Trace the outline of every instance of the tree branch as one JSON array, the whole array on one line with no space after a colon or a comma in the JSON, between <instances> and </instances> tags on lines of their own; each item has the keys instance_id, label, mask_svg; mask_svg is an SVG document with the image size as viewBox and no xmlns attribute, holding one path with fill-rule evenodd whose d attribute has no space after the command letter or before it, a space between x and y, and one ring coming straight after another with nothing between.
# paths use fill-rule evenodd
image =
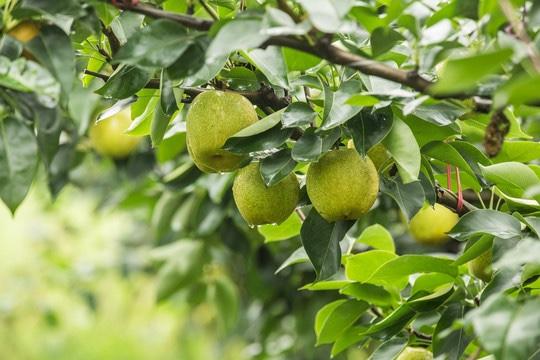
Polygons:
<instances>
[{"instance_id":1,"label":"tree branch","mask_svg":"<svg viewBox=\"0 0 540 360\"><path fill-rule=\"evenodd\" d=\"M237 93L244 96L256 105L263 108L269 106L274 110L278 110L287 107L290 102L290 97L278 97L270 86L263 86L257 91L234 91ZM179 87L192 98L205 91L215 90L211 88L187 87ZM85 74L99 78L107 82L111 78L107 75L85 69L84 72ZM156 89L160 88L160 79L151 79L145 86L145 88ZM230 90L224 89L225 92Z\"/></svg>"},{"instance_id":2,"label":"tree branch","mask_svg":"<svg viewBox=\"0 0 540 360\"><path fill-rule=\"evenodd\" d=\"M273 45L287 47L317 56L334 64L346 66L368 75L372 75L404 85L424 94L431 95L429 89L434 83L423 77L414 70L408 71L394 68L385 64L341 49L332 45L329 37L324 37L312 46L302 39L292 36L272 36L259 47L263 48ZM140 13L153 18L161 18L175 21L189 28L207 32L213 24L213 21L180 14L174 14L146 4L134 4L123 2L115 2L116 6L121 9ZM490 99L480 97L467 93L459 93L441 97L435 97L440 99L447 98L461 99L472 98L475 104L475 111L486 113L491 111L492 103ZM288 4L284 1L279 1L281 5Z\"/></svg>"}]
</instances>

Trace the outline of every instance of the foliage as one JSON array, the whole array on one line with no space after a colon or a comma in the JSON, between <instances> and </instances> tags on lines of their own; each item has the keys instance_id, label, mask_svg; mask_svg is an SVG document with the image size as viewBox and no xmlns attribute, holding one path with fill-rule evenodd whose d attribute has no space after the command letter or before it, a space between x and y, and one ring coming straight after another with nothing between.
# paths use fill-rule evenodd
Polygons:
<instances>
[{"instance_id":1,"label":"foliage","mask_svg":"<svg viewBox=\"0 0 540 360\"><path fill-rule=\"evenodd\" d=\"M432 1L394 0L202 1L4 0L3 35L0 47L0 198L13 213L22 202L39 168L44 170L52 196L57 196L89 156L95 156L88 141L88 128L100 108L103 121L130 106L132 122L126 133L150 138L126 159L114 160L118 173L130 180L107 200L145 214L152 231L150 270L157 272L157 299L162 302L186 299L193 307L211 299L219 310L219 327L230 332L251 318L239 309L262 313L249 335L260 347L254 357L324 358L329 352L311 348L312 344L330 344L332 357L357 346L374 358L395 358L407 346L428 348L437 357L456 359L493 355L497 359L531 359L539 357L540 332L539 275L540 194L539 139L540 6L534 1L518 0ZM260 162L260 174L266 185L275 185L294 172L303 184L309 164L351 140L362 157L381 143L391 157L380 168L380 192L373 208L356 221L327 222L314 209L303 185L297 209L283 224L251 228L243 221L232 199L233 174L205 174L195 167L186 150L186 116L194 97L213 88L237 92L252 101L261 120L226 139L224 149ZM407 222L426 204L443 203L461 216L447 244L431 248L414 244L406 232ZM492 249L493 278L487 283L470 275L466 264ZM40 24L39 34L25 43L8 34L16 24L31 19ZM306 318L315 318L314 335L305 331ZM299 341L277 341L282 333Z\"/></svg>"}]
</instances>

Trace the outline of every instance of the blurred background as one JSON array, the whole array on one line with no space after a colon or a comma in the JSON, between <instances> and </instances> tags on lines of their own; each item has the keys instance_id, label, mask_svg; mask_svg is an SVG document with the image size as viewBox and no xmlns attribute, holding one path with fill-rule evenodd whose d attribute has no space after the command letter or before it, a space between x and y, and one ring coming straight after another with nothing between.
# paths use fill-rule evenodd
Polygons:
<instances>
[{"instance_id":1,"label":"blurred background","mask_svg":"<svg viewBox=\"0 0 540 360\"><path fill-rule=\"evenodd\" d=\"M159 245L154 215L163 195L154 188L155 182L148 180L148 175L134 176L132 165L90 155L70 174L71 182L52 200L43 174L33 185L29 195L14 216L4 207L0 207L0 344L0 359L328 359L329 348L315 348L313 324L316 311L336 295L297 290L311 280L312 271L308 264L301 265L305 271L284 271L276 276L274 272L290 251L279 251L280 242L263 246L264 239L255 230L251 230L256 245L251 247L238 240L237 245L255 256L247 256L222 244L211 243L203 248L197 247L202 241L185 239ZM203 256L190 280L178 283L179 270L200 251ZM363 351L353 350L340 359L364 359ZM167 272L171 257L176 261L177 272ZM135 156L139 169L144 168L144 161Z\"/></svg>"}]
</instances>

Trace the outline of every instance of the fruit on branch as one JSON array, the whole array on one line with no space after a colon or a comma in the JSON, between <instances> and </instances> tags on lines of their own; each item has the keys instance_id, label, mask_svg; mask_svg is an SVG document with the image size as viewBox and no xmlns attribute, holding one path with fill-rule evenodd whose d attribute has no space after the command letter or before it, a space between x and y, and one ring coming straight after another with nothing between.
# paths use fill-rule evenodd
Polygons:
<instances>
[{"instance_id":1,"label":"fruit on branch","mask_svg":"<svg viewBox=\"0 0 540 360\"><path fill-rule=\"evenodd\" d=\"M371 159L377 170L381 170L381 167L386 164L391 157L386 148L382 143L379 143L369 149L366 155ZM350 149L355 149L354 143L352 139L348 141L347 147Z\"/></svg>"},{"instance_id":2,"label":"fruit on branch","mask_svg":"<svg viewBox=\"0 0 540 360\"><path fill-rule=\"evenodd\" d=\"M406 347L399 355L396 360L433 360L433 356L432 352L424 348L414 347Z\"/></svg>"},{"instance_id":3,"label":"fruit on branch","mask_svg":"<svg viewBox=\"0 0 540 360\"><path fill-rule=\"evenodd\" d=\"M134 150L141 140L141 138L125 134L131 123L131 112L129 107L112 116L91 125L89 135L93 147L99 154L118 159L125 158Z\"/></svg>"},{"instance_id":4,"label":"fruit on branch","mask_svg":"<svg viewBox=\"0 0 540 360\"><path fill-rule=\"evenodd\" d=\"M317 162L311 164L307 172L306 183L308 195L319 214L328 221L347 220L356 219L367 213L375 201L379 190L379 177L376 169L369 157L362 158L355 149L340 149L328 152Z\"/></svg>"},{"instance_id":5,"label":"fruit on branch","mask_svg":"<svg viewBox=\"0 0 540 360\"><path fill-rule=\"evenodd\" d=\"M233 184L233 194L235 202L243 218L251 225L278 224L286 220L294 210L299 200L299 183L293 172L278 183L271 186L266 186L260 173L260 164L255 162L239 170Z\"/></svg>"},{"instance_id":6,"label":"fruit on branch","mask_svg":"<svg viewBox=\"0 0 540 360\"><path fill-rule=\"evenodd\" d=\"M436 203L434 206L426 205L416 213L410 222L409 229L414 239L419 243L427 245L441 245L447 242L449 238L447 234L457 223L459 219L457 214L440 204Z\"/></svg>"},{"instance_id":7,"label":"fruit on branch","mask_svg":"<svg viewBox=\"0 0 540 360\"><path fill-rule=\"evenodd\" d=\"M256 122L258 118L253 106L248 99L236 93L211 90L197 95L188 112L186 120L188 150L196 166L201 170L208 173L219 172L229 172L238 169L246 157L242 155L234 154L222 148L228 138L239 131Z\"/></svg>"},{"instance_id":8,"label":"fruit on branch","mask_svg":"<svg viewBox=\"0 0 540 360\"><path fill-rule=\"evenodd\" d=\"M470 274L477 278L487 282L491 281L492 273L491 265L492 263L492 248L483 253L479 256L468 263L468 269Z\"/></svg>"},{"instance_id":9,"label":"fruit on branch","mask_svg":"<svg viewBox=\"0 0 540 360\"><path fill-rule=\"evenodd\" d=\"M31 21L23 21L8 31L8 35L9 35L21 42L26 43L30 41L34 38L39 34L40 29L39 25L35 22Z\"/></svg>"}]
</instances>

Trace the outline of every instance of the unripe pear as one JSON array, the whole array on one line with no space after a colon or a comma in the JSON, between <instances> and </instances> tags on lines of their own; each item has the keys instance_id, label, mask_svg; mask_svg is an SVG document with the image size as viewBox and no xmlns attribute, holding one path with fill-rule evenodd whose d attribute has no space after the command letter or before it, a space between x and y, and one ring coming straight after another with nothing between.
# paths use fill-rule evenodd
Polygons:
<instances>
[{"instance_id":1,"label":"unripe pear","mask_svg":"<svg viewBox=\"0 0 540 360\"><path fill-rule=\"evenodd\" d=\"M347 220L357 219L369 211L377 197L379 189L379 177L376 169L369 157L362 158L355 149L340 149L328 152L317 162L311 164L307 172L306 183L308 195L313 205L322 217L328 221Z\"/></svg>"},{"instance_id":2,"label":"unripe pear","mask_svg":"<svg viewBox=\"0 0 540 360\"><path fill-rule=\"evenodd\" d=\"M433 356L432 352L424 348L414 347L406 347L399 355L396 360L433 360Z\"/></svg>"},{"instance_id":3,"label":"unripe pear","mask_svg":"<svg viewBox=\"0 0 540 360\"><path fill-rule=\"evenodd\" d=\"M39 34L40 29L38 24L32 21L23 21L10 30L8 32L8 36L9 35L21 42L26 43L30 41L34 38Z\"/></svg>"},{"instance_id":4,"label":"unripe pear","mask_svg":"<svg viewBox=\"0 0 540 360\"><path fill-rule=\"evenodd\" d=\"M94 148L99 154L119 159L127 157L136 147L142 138L125 134L131 123L131 112L129 107L114 115L91 125L89 132L89 137Z\"/></svg>"},{"instance_id":5,"label":"unripe pear","mask_svg":"<svg viewBox=\"0 0 540 360\"><path fill-rule=\"evenodd\" d=\"M468 265L469 272L475 277L487 282L491 281L492 273L491 265L492 261L492 251L493 250L489 249L476 258L469 262Z\"/></svg>"},{"instance_id":6,"label":"unripe pear","mask_svg":"<svg viewBox=\"0 0 540 360\"><path fill-rule=\"evenodd\" d=\"M441 245L447 242L449 238L447 234L457 223L459 219L458 215L447 208L437 203L433 207L428 205L419 210L410 221L409 228L412 235L417 242L426 245Z\"/></svg>"},{"instance_id":7,"label":"unripe pear","mask_svg":"<svg viewBox=\"0 0 540 360\"><path fill-rule=\"evenodd\" d=\"M259 163L252 163L247 166L239 170L233 184L233 196L240 213L249 225L278 224L286 220L295 209L299 199L299 184L294 172L290 174L275 185L270 186L266 186L260 173L259 167Z\"/></svg>"},{"instance_id":8,"label":"unripe pear","mask_svg":"<svg viewBox=\"0 0 540 360\"><path fill-rule=\"evenodd\" d=\"M196 166L204 172L229 172L238 169L246 157L242 155L234 154L222 148L228 138L243 129L256 122L258 118L253 106L245 97L236 93L212 90L203 92L197 96L191 105L186 118L186 127L188 150Z\"/></svg>"}]
</instances>

